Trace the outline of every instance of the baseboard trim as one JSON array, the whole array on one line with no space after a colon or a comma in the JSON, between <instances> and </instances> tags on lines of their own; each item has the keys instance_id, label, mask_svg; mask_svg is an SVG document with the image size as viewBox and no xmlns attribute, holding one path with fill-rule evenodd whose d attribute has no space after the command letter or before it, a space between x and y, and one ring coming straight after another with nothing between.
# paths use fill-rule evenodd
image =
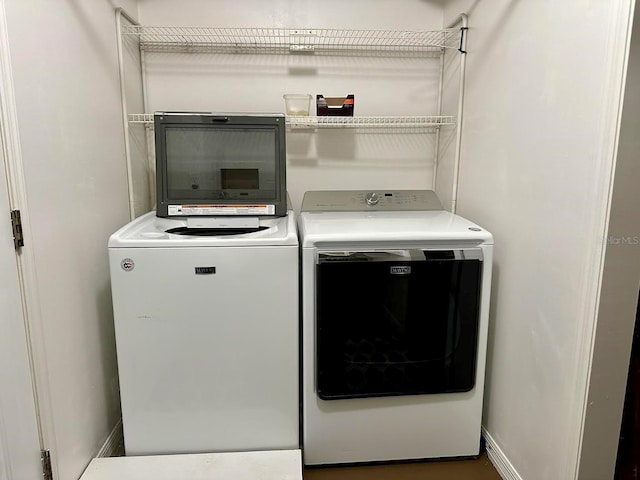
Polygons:
<instances>
[{"instance_id":1,"label":"baseboard trim","mask_svg":"<svg viewBox=\"0 0 640 480\"><path fill-rule=\"evenodd\" d=\"M482 432L485 442L487 456L502 478L504 480L523 480L515 468L508 459L505 454L490 434L483 427Z\"/></svg>"},{"instance_id":2,"label":"baseboard trim","mask_svg":"<svg viewBox=\"0 0 640 480\"><path fill-rule=\"evenodd\" d=\"M98 458L118 456L122 455L124 453L122 451L124 442L122 425L122 421L120 419L117 424L116 424L103 445L96 456Z\"/></svg>"}]
</instances>

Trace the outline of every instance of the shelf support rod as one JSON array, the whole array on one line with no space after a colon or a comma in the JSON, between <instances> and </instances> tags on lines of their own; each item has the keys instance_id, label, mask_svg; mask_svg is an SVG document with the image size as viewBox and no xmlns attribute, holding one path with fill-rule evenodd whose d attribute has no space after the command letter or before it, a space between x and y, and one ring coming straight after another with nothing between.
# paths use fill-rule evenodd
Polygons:
<instances>
[{"instance_id":1,"label":"shelf support rod","mask_svg":"<svg viewBox=\"0 0 640 480\"><path fill-rule=\"evenodd\" d=\"M459 50L461 55L460 64L459 98L458 105L455 155L454 160L454 165L453 170L451 212L456 214L457 206L460 163L461 151L464 95L466 64L466 37L465 33L468 28L468 14L462 13L449 24L448 28L453 28L456 24L461 24L461 41Z\"/></svg>"},{"instance_id":2,"label":"shelf support rod","mask_svg":"<svg viewBox=\"0 0 640 480\"><path fill-rule=\"evenodd\" d=\"M437 107L437 115L442 115L443 92L444 86L444 79L445 57L446 51L443 47L440 59L440 72ZM439 155L441 128L437 128L435 135L434 156L432 178L432 186L431 188L434 192L436 189L437 175Z\"/></svg>"},{"instance_id":3,"label":"shelf support rod","mask_svg":"<svg viewBox=\"0 0 640 480\"><path fill-rule=\"evenodd\" d=\"M119 71L122 113L124 137L124 142L129 203L129 214L132 221L135 217L135 208L133 179L129 132L128 114L125 83L124 60L122 37L122 18L134 25L140 24L122 8L118 7L116 10L116 24L117 44Z\"/></svg>"}]
</instances>

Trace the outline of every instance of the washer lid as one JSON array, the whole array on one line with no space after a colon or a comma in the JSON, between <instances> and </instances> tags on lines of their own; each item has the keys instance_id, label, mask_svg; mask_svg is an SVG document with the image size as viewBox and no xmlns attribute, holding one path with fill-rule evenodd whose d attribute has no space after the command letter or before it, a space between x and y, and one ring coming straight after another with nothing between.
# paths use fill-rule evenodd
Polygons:
<instances>
[{"instance_id":1,"label":"washer lid","mask_svg":"<svg viewBox=\"0 0 640 480\"><path fill-rule=\"evenodd\" d=\"M420 241L439 242L463 241L478 244L493 244L493 237L489 232L467 219L443 210L434 211L376 212L304 212L300 214L298 224L302 247L312 247L319 243L381 242L389 244L394 244Z\"/></svg>"},{"instance_id":2,"label":"washer lid","mask_svg":"<svg viewBox=\"0 0 640 480\"><path fill-rule=\"evenodd\" d=\"M249 233L213 235L209 231L204 235L190 235L183 232L189 227L187 218L160 218L152 211L134 220L117 231L109 239L108 248L141 248L223 246L271 246L298 245L296 225L293 212L289 211L285 217L265 218L260 218L257 223L261 230ZM168 229L177 233L168 233Z\"/></svg>"}]
</instances>

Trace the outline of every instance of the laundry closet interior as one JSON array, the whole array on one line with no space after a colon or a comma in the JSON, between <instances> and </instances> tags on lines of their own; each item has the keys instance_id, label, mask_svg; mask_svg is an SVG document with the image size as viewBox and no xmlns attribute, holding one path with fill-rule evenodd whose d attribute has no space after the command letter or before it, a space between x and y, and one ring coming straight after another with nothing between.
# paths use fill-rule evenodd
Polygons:
<instances>
[{"instance_id":1,"label":"laundry closet interior","mask_svg":"<svg viewBox=\"0 0 640 480\"><path fill-rule=\"evenodd\" d=\"M476 456L482 448L503 478L580 478L589 470L605 476L613 468L630 346L630 304L637 305L637 290L620 288L614 278L633 286L640 275L628 242L606 242L607 238L632 238L634 224L623 207L638 204L630 185L637 178L632 159L638 141L628 133L638 122L622 105L635 99L638 48L630 49L633 0L615 6L574 1L560 6L502 0L493 6L479 0L376 0L330 1L132 0L110 1L93 10L60 0L64 8L39 12L28 26L28 8L15 0L5 0L29 207L23 207L27 236L22 262L27 270L28 337L33 344L37 408L43 424L40 445L51 453L52 469L61 480L77 480L93 457L96 463L120 451L127 408L123 388L150 388L144 394L163 398L145 413L138 439L155 442L165 476L173 473L165 456L207 452L207 434L200 429L194 444L176 448L164 442L156 413L181 395L191 407L190 423L197 430L203 400L152 382L153 375L175 375L176 386L194 385L207 375L206 336L190 330L197 369L172 368L178 352L162 353L181 336L163 323L155 360L133 344L147 337L141 326L155 315L199 308L214 319L216 305L230 313L234 299L255 322L254 351L286 354L287 367L280 370L275 356L255 364L256 392L246 383L237 405L254 408L241 428L250 431L251 418L269 419L254 401L263 393L266 405L285 399L287 413L276 419L284 441L273 446L264 421L254 447L241 440L227 448L221 443L209 449L242 455L224 457L223 468L270 461L242 456L252 450L281 452L272 474L288 478L287 468ZM236 245L226 238L164 238L179 219L153 215L157 203L156 113L235 119L237 115L268 116L285 129L287 211L257 221L267 229ZM86 225L57 256L49 253L50 198L43 194L49 181L40 161L47 148L63 166L74 158L68 151L81 151L82 161L66 165L73 187L60 195L59 215L76 198L77 218ZM448 328L399 328L398 316L416 312L384 299L422 291L426 285L439 295L425 296L425 308L464 304L464 313L451 308ZM171 295L205 277L220 279L232 264L261 269L247 288L261 294L241 290L242 275L209 302L199 289L173 303ZM304 322L319 309L325 316L350 321L360 301L374 331L403 332L408 344L396 349L368 332L364 317L346 330L322 323L310 337ZM138 295L151 313L139 313L125 354L121 346L116 295ZM149 269L145 288L134 282L111 287L115 272L129 280L149 266L174 268L191 254L196 260L185 277L176 270L175 288ZM21 31L42 34L50 16L60 39L59 49L44 42L43 62L26 62L33 46ZM318 98L353 96L353 117L317 115ZM55 110L77 136L67 145L47 123L29 120ZM443 340L447 346L430 357L403 356L420 344L420 336ZM287 113L284 95L309 95L308 116ZM56 319L64 317L78 337L72 349L57 333ZM438 279L420 269L436 264L458 290L438 290ZM55 289L56 285L82 296L83 312L66 315L70 299ZM48 74L67 103L52 95L38 95L37 82ZM304 459L305 421L323 442ZM377 441L395 428L401 433L393 454ZM427 439L412 436L426 417L439 431ZM268 322L278 316L278 329L293 327L270 345ZM137 218L137 226L106 245L111 234ZM337 351L360 365L345 369L331 355ZM322 376L322 392L305 400L309 385ZM174 257L152 257L154 246L182 252ZM353 432L362 428L374 448L367 452ZM193 439L175 416L176 438ZM124 459L153 454L155 449L141 446ZM240 348L251 334L233 324ZM221 254L213 263L198 255L210 248ZM394 282L366 281L381 270ZM438 377L432 384L415 381L415 374ZM257 179L239 176L229 180L246 186ZM216 336L217 349L231 351L234 347ZM130 373L145 370L147 382L137 382ZM111 262L111 277L107 257L113 248L123 250ZM260 268L261 248L274 256ZM221 400L220 419L234 421ZM126 386L123 381L124 361L131 361ZM438 408L420 410L423 397ZM422 278L423 285L411 284L408 274ZM93 202L110 211L100 218ZM326 297L341 297L342 310ZM188 188L205 188L195 177ZM467 449L468 431L478 436ZM149 256L137 255L143 243ZM466 353L452 354L463 343Z\"/></svg>"},{"instance_id":2,"label":"laundry closet interior","mask_svg":"<svg viewBox=\"0 0 640 480\"><path fill-rule=\"evenodd\" d=\"M476 171L474 150L461 151L467 82L473 88L466 71L469 29L467 10L476 8L472 2L408 2L393 5L375 4L376 14L363 3L341 5L339 9L293 2L279 5L270 18L259 5L243 10L241 23L235 8L218 9L199 2L177 13L168 2L141 3L137 19L119 17L122 86L125 100L123 118L128 124L125 135L130 177L130 209L135 215L147 211L154 201L154 160L150 113L157 111L283 112L285 94L311 94L310 117L287 116L287 189L294 211L299 214L305 192L323 190L434 190L446 210L457 212L461 160L469 173ZM313 115L316 95L344 97L354 95L354 118L334 119ZM465 213L483 218L492 205L486 204L482 207L469 206ZM482 186L464 193L470 206L474 204L474 193L482 198ZM468 122L470 130L482 132L479 122ZM492 39L475 50L478 55L482 47L496 48ZM481 179L487 174L501 176L499 172L480 172Z\"/></svg>"}]
</instances>

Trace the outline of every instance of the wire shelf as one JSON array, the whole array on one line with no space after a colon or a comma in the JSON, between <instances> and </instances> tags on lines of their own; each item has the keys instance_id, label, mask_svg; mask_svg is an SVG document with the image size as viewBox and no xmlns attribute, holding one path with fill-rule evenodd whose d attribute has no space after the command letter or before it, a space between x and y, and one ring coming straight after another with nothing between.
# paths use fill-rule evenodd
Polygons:
<instances>
[{"instance_id":1,"label":"wire shelf","mask_svg":"<svg viewBox=\"0 0 640 480\"><path fill-rule=\"evenodd\" d=\"M234 28L182 27L123 25L122 32L124 36L138 37L141 50L163 52L185 52L202 53L206 52L219 53L286 53L338 55L351 53L362 55L367 53L376 54L394 53L415 55L442 52L446 49L459 49L461 33L460 29L448 29L433 31L358 30L322 29Z\"/></svg>"},{"instance_id":2,"label":"wire shelf","mask_svg":"<svg viewBox=\"0 0 640 480\"><path fill-rule=\"evenodd\" d=\"M448 125L455 125L455 118L452 116L363 116L351 117L329 116L286 116L286 125L293 129L326 128L424 128L430 129ZM154 114L128 114L129 125L143 125L149 128L153 128Z\"/></svg>"},{"instance_id":3,"label":"wire shelf","mask_svg":"<svg viewBox=\"0 0 640 480\"><path fill-rule=\"evenodd\" d=\"M395 128L434 128L446 125L455 125L454 117L450 116L364 116L350 117L328 116L287 116L286 121L287 125L293 128Z\"/></svg>"},{"instance_id":4,"label":"wire shelf","mask_svg":"<svg viewBox=\"0 0 640 480\"><path fill-rule=\"evenodd\" d=\"M141 114L135 113L137 114L128 114L128 122L133 125L138 124L143 124L149 126L153 126L154 120L154 114Z\"/></svg>"}]
</instances>

